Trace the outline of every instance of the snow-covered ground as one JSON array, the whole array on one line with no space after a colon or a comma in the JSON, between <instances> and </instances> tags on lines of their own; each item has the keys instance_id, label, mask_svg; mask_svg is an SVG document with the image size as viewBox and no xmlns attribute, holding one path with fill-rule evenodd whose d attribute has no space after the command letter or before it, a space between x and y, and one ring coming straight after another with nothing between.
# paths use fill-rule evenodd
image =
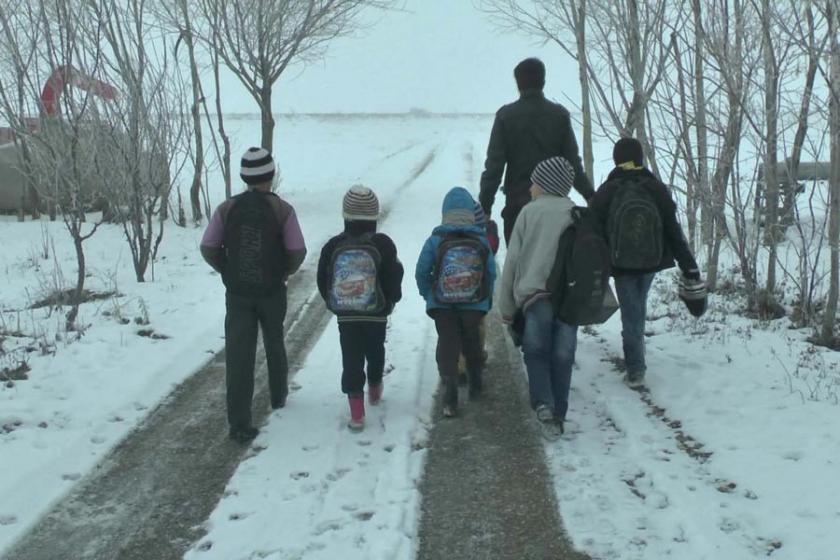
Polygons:
<instances>
[{"instance_id":1,"label":"snow-covered ground","mask_svg":"<svg viewBox=\"0 0 840 560\"><path fill-rule=\"evenodd\" d=\"M0 237L4 243L0 272L3 288L0 300L0 369L27 362L29 380L0 385L0 453L4 474L0 479L0 554L154 408L176 386L223 347L224 302L221 281L200 258L198 247L203 228L181 229L168 224L154 272L143 285L135 281L131 258L121 228L105 225L85 245L88 269L86 289L115 294L81 306L79 322L86 326L82 335L63 333L64 311L28 308L57 289L70 287L76 275L74 251L62 224L44 220L19 223L12 217L0 217ZM316 259L323 243L341 229L340 204L347 187L359 181L376 189L384 206L391 203L392 194L405 185L419 165L444 152L454 151L462 161L472 142L451 146L447 143L453 131L465 138L485 136L491 117L434 119L418 117L358 118L314 118L299 116L278 119L275 151L282 178L278 191L296 207L312 259ZM258 140L259 122L231 121L235 136L234 151L237 155ZM437 215L439 201L421 195L415 203L425 209L417 217ZM209 191L214 206L224 198L223 186L217 176ZM402 221L415 220L415 206ZM442 189L456 180L441 177ZM141 331L169 338L140 336Z\"/></svg>"},{"instance_id":2,"label":"snow-covered ground","mask_svg":"<svg viewBox=\"0 0 840 560\"><path fill-rule=\"evenodd\" d=\"M648 327L649 395L624 388L611 361L621 353L619 318L580 337L570 413L576 433L546 447L565 524L576 545L598 558L750 558L768 555L794 559L834 557L833 537L840 524L839 437L832 429L840 419L837 355L807 345L803 331L788 330L786 320L762 325L733 313L733 302L713 299L711 312L700 321L692 320L674 299L674 278L664 273L655 282ZM328 237L341 229L340 204L345 188L358 181L373 187L391 211L381 228L394 238L406 268L405 297L389 326L385 399L378 408L368 407L368 429L354 436L345 430L346 401L341 392L337 329L332 323L297 375L288 408L274 414L256 442L256 453L242 463L207 525L208 533L188 554L187 558L412 558L426 434L436 380L433 327L414 288L413 267L422 242L439 219L440 202L447 189L459 183L476 193L491 117L315 118L279 118L276 152L283 179L279 190L297 209L313 260ZM201 229L168 227L151 282L136 284L121 231L108 225L88 242L89 289L120 293L82 306L81 323L89 325L78 341L61 334L62 313L26 309L63 278L65 287L75 275L74 256L60 224L2 219L0 226L4 247L0 269L0 329L7 360L13 360L21 343L34 346L27 356L29 380L0 387L0 553L99 460L175 386L222 347L223 289L197 253ZM257 139L258 122L235 121L237 154ZM595 177L606 176L610 146L598 146ZM162 340L137 335L142 328L170 337ZM220 184L210 190L214 205L223 198ZM429 163L418 177L412 175L422 163ZM40 255L47 240L49 258Z\"/></svg>"}]
</instances>

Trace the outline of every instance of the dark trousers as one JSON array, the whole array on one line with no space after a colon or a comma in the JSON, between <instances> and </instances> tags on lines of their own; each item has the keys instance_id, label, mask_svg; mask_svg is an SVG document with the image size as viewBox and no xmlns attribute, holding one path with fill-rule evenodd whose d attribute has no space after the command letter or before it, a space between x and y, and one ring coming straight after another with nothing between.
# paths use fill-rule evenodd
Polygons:
<instances>
[{"instance_id":1,"label":"dark trousers","mask_svg":"<svg viewBox=\"0 0 840 560\"><path fill-rule=\"evenodd\" d=\"M467 371L471 383L480 385L480 379L482 371L482 351L480 335L480 325L484 315L481 311L449 309L436 309L429 312L434 320L438 336L436 359L440 375L447 385L457 384L458 364L462 351L466 361Z\"/></svg>"},{"instance_id":2,"label":"dark trousers","mask_svg":"<svg viewBox=\"0 0 840 560\"><path fill-rule=\"evenodd\" d=\"M284 289L269 297L248 297L227 293L226 298L225 341L226 357L226 380L228 421L232 429L252 426L251 408L254 390L254 374L258 326L261 327L267 363L270 394L272 403L280 402L286 398L288 391L287 379L288 367L284 338L284 322L287 304L286 291Z\"/></svg>"},{"instance_id":3,"label":"dark trousers","mask_svg":"<svg viewBox=\"0 0 840 560\"><path fill-rule=\"evenodd\" d=\"M362 395L366 379L369 386L376 386L382 383L385 361L386 322L363 321L351 322L338 322L339 329L343 368L341 385L343 393L350 395ZM364 369L367 362L367 375Z\"/></svg>"},{"instance_id":4,"label":"dark trousers","mask_svg":"<svg viewBox=\"0 0 840 560\"><path fill-rule=\"evenodd\" d=\"M505 206L502 211L501 215L503 219L504 234L506 246L509 246L510 241L516 220L525 204L514 203L513 201L507 201Z\"/></svg>"}]
</instances>

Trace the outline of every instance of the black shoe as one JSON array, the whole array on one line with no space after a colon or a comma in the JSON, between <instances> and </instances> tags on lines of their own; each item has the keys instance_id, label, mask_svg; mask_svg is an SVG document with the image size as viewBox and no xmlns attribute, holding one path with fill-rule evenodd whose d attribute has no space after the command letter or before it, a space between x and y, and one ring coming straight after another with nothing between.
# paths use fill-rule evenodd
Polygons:
<instances>
[{"instance_id":1,"label":"black shoe","mask_svg":"<svg viewBox=\"0 0 840 560\"><path fill-rule=\"evenodd\" d=\"M272 400L271 405L272 409L275 410L281 409L285 407L287 398L288 397L284 396L279 399L275 400Z\"/></svg>"},{"instance_id":2,"label":"black shoe","mask_svg":"<svg viewBox=\"0 0 840 560\"><path fill-rule=\"evenodd\" d=\"M255 427L251 426L250 427L238 428L231 428L229 432L229 437L230 439L240 443L246 443L251 441L256 438L259 433L259 429Z\"/></svg>"},{"instance_id":3,"label":"black shoe","mask_svg":"<svg viewBox=\"0 0 840 560\"><path fill-rule=\"evenodd\" d=\"M468 392L470 400L475 400L480 398L483 388L482 376L479 372L475 374L470 375L469 380L469 387Z\"/></svg>"},{"instance_id":4,"label":"black shoe","mask_svg":"<svg viewBox=\"0 0 840 560\"><path fill-rule=\"evenodd\" d=\"M450 417L456 414L458 403L458 388L457 379L453 377L444 380L444 388L443 401L444 415Z\"/></svg>"}]
</instances>

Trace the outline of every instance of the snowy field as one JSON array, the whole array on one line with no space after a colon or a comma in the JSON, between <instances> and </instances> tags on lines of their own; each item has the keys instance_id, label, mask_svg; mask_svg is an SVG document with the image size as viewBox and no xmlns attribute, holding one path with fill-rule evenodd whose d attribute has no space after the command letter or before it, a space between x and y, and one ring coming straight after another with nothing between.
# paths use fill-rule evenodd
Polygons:
<instances>
[{"instance_id":1,"label":"snowy field","mask_svg":"<svg viewBox=\"0 0 840 560\"><path fill-rule=\"evenodd\" d=\"M787 319L764 324L735 315L738 303L718 297L703 320L692 320L676 300L673 275L661 274L655 282L648 322L649 394L627 390L614 364L621 351L619 318L580 336L570 413L574 433L545 447L565 525L576 546L597 558L628 559L832 558L840 519L838 465L840 458L837 354L808 346L805 332L788 329ZM368 409L367 430L351 435L344 427L348 407L341 391L337 328L331 323L294 380L288 408L273 414L255 444L255 453L242 463L187 559L413 558L426 434L437 376L434 364L434 329L413 284L413 267L422 243L438 220L443 193L457 183L476 193L492 116L479 117L279 118L275 151L282 176L279 192L296 207L310 252L308 259L317 259L321 245L341 228L340 207L344 190L357 181L373 187L390 213L381 227L394 238L406 269L405 296L389 326L384 402ZM137 285L121 230L106 225L86 245L89 269L87 289L112 294L83 306L79 317L87 327L77 341L62 333L63 312L29 307L58 287L69 287L75 275L75 259L63 225L3 218L0 314L3 367L12 367L25 355L29 379L0 386L0 554L153 409L173 388L222 348L223 288L197 252L202 229L167 227L153 281ZM257 139L258 122L234 121L236 155ZM602 179L609 170L610 145L598 147L595 178ZM223 198L220 183L211 186L213 205Z\"/></svg>"}]
</instances>

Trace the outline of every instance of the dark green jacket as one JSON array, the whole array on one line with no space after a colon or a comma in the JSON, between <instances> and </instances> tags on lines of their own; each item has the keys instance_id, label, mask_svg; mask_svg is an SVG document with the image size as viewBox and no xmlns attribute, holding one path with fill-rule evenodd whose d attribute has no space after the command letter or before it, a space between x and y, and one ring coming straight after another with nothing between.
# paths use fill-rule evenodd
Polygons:
<instances>
[{"instance_id":1,"label":"dark green jacket","mask_svg":"<svg viewBox=\"0 0 840 560\"><path fill-rule=\"evenodd\" d=\"M484 171L481 176L480 203L489 217L504 172L504 192L506 196L506 205L521 207L530 201L530 176L534 168L540 161L559 155L569 160L575 170L575 188L587 201L595 192L583 169L569 113L562 105L548 101L540 90L523 91L519 100L504 106L497 112L488 147Z\"/></svg>"}]
</instances>

